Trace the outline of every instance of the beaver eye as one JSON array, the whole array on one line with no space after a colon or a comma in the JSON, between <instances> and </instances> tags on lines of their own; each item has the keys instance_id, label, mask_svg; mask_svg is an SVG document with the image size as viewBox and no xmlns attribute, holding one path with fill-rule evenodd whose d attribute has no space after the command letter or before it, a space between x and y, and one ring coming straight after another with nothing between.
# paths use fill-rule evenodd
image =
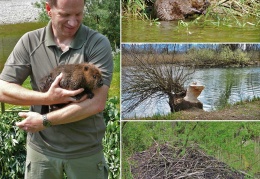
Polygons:
<instances>
[{"instance_id":1,"label":"beaver eye","mask_svg":"<svg viewBox=\"0 0 260 179\"><path fill-rule=\"evenodd\" d=\"M96 77L97 76L93 75L93 78L96 79Z\"/></svg>"}]
</instances>

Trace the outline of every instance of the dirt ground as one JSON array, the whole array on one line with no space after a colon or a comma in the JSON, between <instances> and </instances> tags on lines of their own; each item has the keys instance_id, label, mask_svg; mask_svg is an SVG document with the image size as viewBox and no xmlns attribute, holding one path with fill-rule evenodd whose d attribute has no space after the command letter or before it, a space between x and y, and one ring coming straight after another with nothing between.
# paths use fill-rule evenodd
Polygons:
<instances>
[{"instance_id":1,"label":"dirt ground","mask_svg":"<svg viewBox=\"0 0 260 179\"><path fill-rule=\"evenodd\" d=\"M223 109L208 112L200 109L195 108L166 115L167 116L157 116L142 118L133 118L128 120L247 120L245 121L252 120L260 120L260 100L255 100L257 101L247 102L242 102L241 104L237 104L226 107Z\"/></svg>"},{"instance_id":2,"label":"dirt ground","mask_svg":"<svg viewBox=\"0 0 260 179\"><path fill-rule=\"evenodd\" d=\"M208 112L201 110L196 110L182 111L178 116L179 119L184 120L260 120L260 101L256 101L252 102L249 102L228 107L225 108L220 110Z\"/></svg>"}]
</instances>

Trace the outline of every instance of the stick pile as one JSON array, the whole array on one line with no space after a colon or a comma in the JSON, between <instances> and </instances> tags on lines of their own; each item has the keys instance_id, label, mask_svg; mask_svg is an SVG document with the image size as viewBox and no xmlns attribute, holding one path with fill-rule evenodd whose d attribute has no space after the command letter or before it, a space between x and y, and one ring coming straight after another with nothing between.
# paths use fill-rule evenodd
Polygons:
<instances>
[{"instance_id":1,"label":"stick pile","mask_svg":"<svg viewBox=\"0 0 260 179\"><path fill-rule=\"evenodd\" d=\"M242 1L236 0L224 0L218 1L212 0L211 3L215 12L222 13L226 12L227 13L229 12L233 14L234 15L243 16L247 14L249 14L253 16L259 16L259 12L260 2L259 0L246 0Z\"/></svg>"},{"instance_id":2,"label":"stick pile","mask_svg":"<svg viewBox=\"0 0 260 179\"><path fill-rule=\"evenodd\" d=\"M192 147L188 148L184 151L177 147L173 147L167 144L160 145L156 144L148 150L143 152L137 153L130 158L131 164L131 171L135 179L196 179L244 179L246 175L242 173L233 169L226 164L212 157L207 155L197 147Z\"/></svg>"}]
</instances>

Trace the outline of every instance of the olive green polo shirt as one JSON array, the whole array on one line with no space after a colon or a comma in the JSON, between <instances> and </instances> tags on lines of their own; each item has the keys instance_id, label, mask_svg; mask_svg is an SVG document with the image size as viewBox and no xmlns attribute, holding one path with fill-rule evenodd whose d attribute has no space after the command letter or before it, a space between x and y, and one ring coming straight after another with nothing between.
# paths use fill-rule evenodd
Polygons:
<instances>
[{"instance_id":1,"label":"olive green polo shirt","mask_svg":"<svg viewBox=\"0 0 260 179\"><path fill-rule=\"evenodd\" d=\"M71 64L76 63L89 62L94 64L101 69L104 85L110 86L113 69L113 63L110 44L107 38L83 25L81 25L75 36L74 40L72 41L68 50L64 52L57 46L53 39L53 35L51 25L50 21L46 27L29 32L22 36L14 48L8 59L0 76L0 79L21 85L29 75L31 80L32 89L38 91L40 79L49 74L52 69L62 64ZM105 125L102 113L98 114L74 123L53 126L37 133L28 133L27 138L27 142L33 149L46 155L64 158L77 158L91 155L101 150L102 150L102 141L105 131ZM40 106L32 106L30 110L37 112L42 113L44 107Z\"/></svg>"}]
</instances>

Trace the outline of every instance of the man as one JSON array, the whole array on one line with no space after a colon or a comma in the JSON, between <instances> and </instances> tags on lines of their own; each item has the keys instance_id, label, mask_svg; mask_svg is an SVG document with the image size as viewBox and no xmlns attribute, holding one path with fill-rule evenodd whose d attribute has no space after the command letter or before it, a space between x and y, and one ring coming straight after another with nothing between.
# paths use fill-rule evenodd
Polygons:
<instances>
[{"instance_id":1,"label":"man","mask_svg":"<svg viewBox=\"0 0 260 179\"><path fill-rule=\"evenodd\" d=\"M28 132L27 137L27 150L25 178L49 179L59 179L63 177L63 170L67 174L68 178L83 179L107 178L107 171L102 148L102 140L105 131L105 127L102 112L104 108L112 76L113 68L113 64L110 44L107 38L83 25L82 24L84 5L84 0L48 0L46 3L46 10L51 20L46 27L25 34L18 42L13 51L10 55L0 76L0 101L18 105L31 105L31 112L18 114L25 119L15 125ZM41 78L45 76L54 68L61 64L78 63L91 62L101 69L103 81L104 85L94 91L94 97L87 100L85 95L81 100L77 101L72 97L82 92L83 89L72 91L59 88L59 82L62 78L62 73L57 77L49 90L45 93L39 92L39 82ZM45 105L57 104L60 103L69 103L64 108L50 112L46 111ZM30 77L33 90L24 89L21 85L29 75Z\"/></svg>"}]
</instances>

